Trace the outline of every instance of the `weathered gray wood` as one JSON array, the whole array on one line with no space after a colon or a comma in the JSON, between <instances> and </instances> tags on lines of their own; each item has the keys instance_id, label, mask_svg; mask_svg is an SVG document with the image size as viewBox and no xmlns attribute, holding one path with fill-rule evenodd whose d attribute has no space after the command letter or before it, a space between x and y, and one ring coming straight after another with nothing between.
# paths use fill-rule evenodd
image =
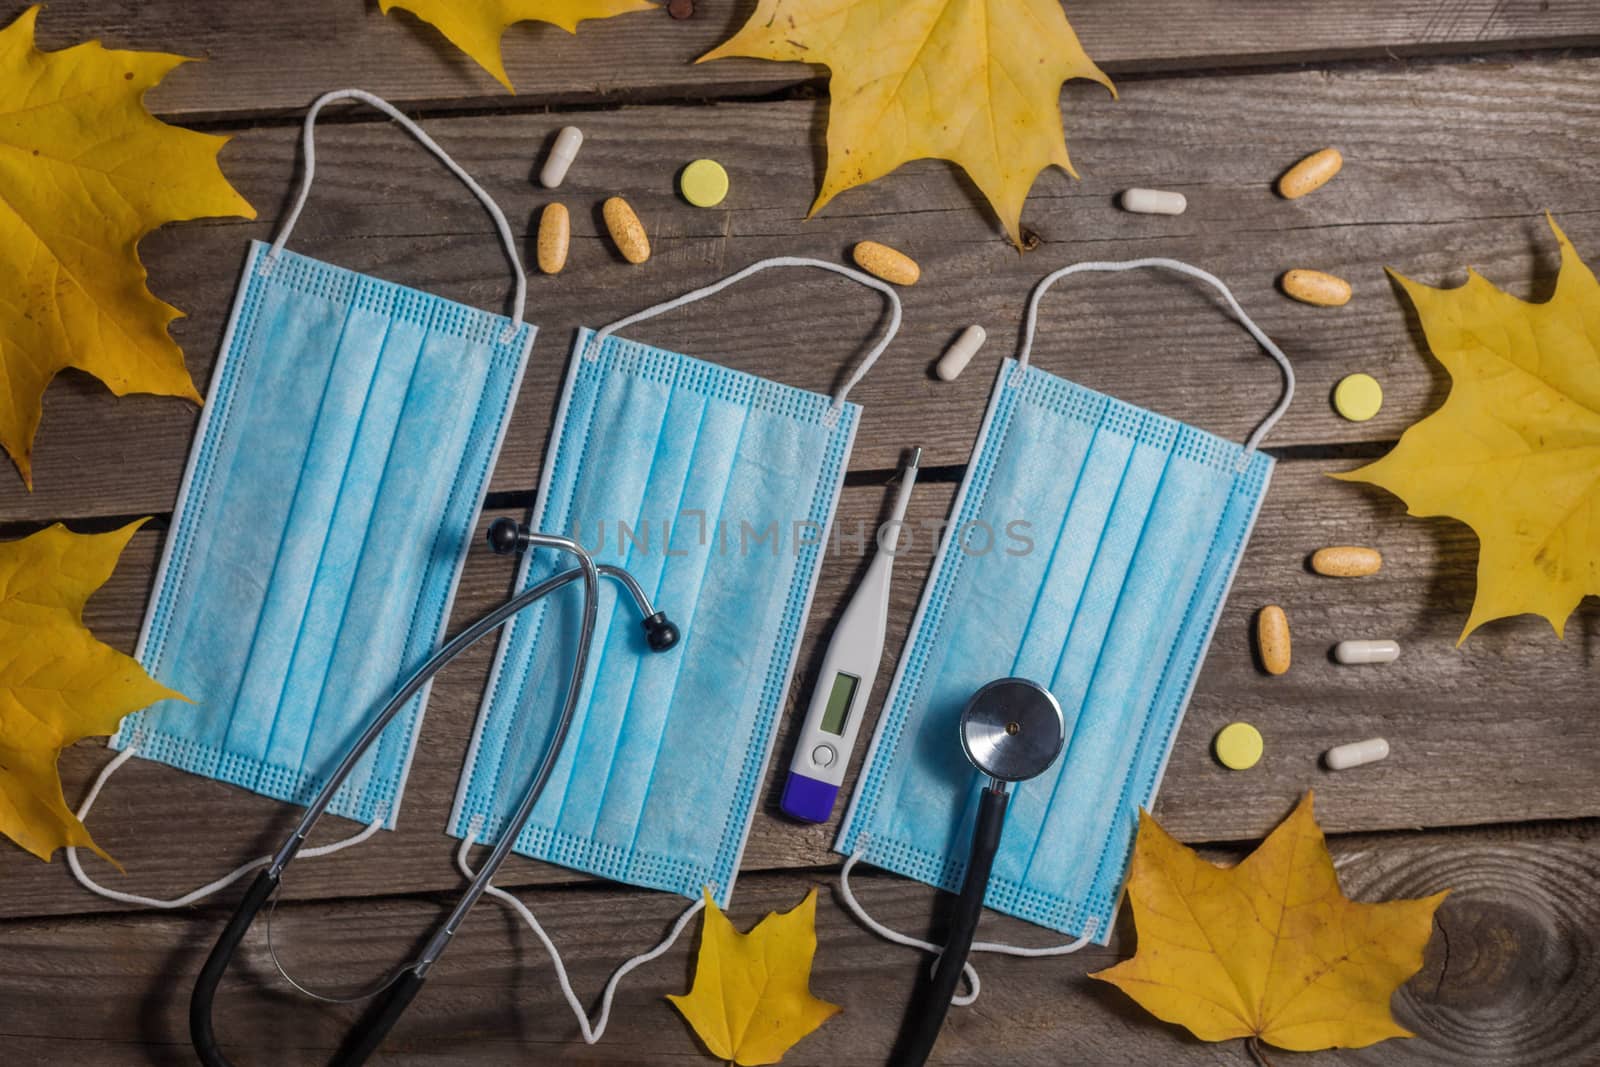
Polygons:
<instances>
[{"instance_id":1,"label":"weathered gray wood","mask_svg":"<svg viewBox=\"0 0 1600 1067\"><path fill-rule=\"evenodd\" d=\"M1193 696L1155 808L1166 825L1187 840L1236 840L1265 834L1308 786L1325 798L1324 825L1334 832L1600 815L1600 717L1594 714L1592 674L1600 644L1600 612L1592 601L1577 613L1562 644L1543 621L1529 617L1489 625L1458 651L1453 645L1470 606L1476 544L1464 527L1406 519L1399 504L1378 491L1327 479L1340 463L1296 461L1281 464ZM112 886L158 896L175 895L267 849L291 827L296 811L286 805L136 759L114 778L88 825L130 872L125 879L89 858ZM442 829L471 733L491 651L486 647L440 678L434 689L398 832L341 855L305 863L295 870L296 892L321 897L447 887L456 881ZM746 870L827 864L838 818L826 826L797 826L776 812L798 702L810 691L826 633L863 566L848 543L824 569L794 688L744 859ZM115 907L77 888L59 862L49 867L13 848L0 849L0 915L60 914ZM109 586L91 602L87 622L108 641L131 649L157 550L157 535L139 534ZM946 515L954 486L929 483L912 498L912 541L897 568L886 665L898 655L925 575L931 546L923 523ZM1254 613L1267 602L1285 606L1296 639L1294 667L1284 678L1266 677L1253 664L1249 635ZM1309 574L1304 560L1317 546L1348 542L1378 545L1386 554L1385 570L1373 578L1340 581ZM485 551L470 558L455 615L458 626L506 595L513 567ZM1257 724L1267 739L1267 755L1250 773L1227 772L1210 755L1215 731L1238 718ZM1386 762L1340 774L1320 769L1319 754L1335 744L1373 736L1388 737L1394 752ZM1398 637L1404 654L1393 666L1337 667L1327 651L1345 637ZM77 798L109 756L96 740L71 747L60 761L68 798ZM846 532L873 522L886 503L881 487L848 487L839 518ZM504 884L572 880L568 871L517 859L501 878ZM887 665L866 721L874 723L888 675ZM862 745L846 780L847 792L865 752Z\"/></svg>"},{"instance_id":2,"label":"weathered gray wood","mask_svg":"<svg viewBox=\"0 0 1600 1067\"><path fill-rule=\"evenodd\" d=\"M1010 248L966 183L942 162L913 163L891 179L843 195L815 220L802 220L815 183L816 109L806 102L692 108L636 107L582 116L591 136L561 198L574 208L574 255L563 276L532 278L529 316L543 328L493 488L524 491L534 485L574 327L607 322L765 256L789 252L839 260L856 239L872 236L903 246L923 262L924 282L903 292L907 320L900 339L852 396L868 406L852 464L857 469L889 469L903 446L920 443L934 465L965 462L999 358L1014 349L1028 288L1049 269L1081 259L1176 255L1215 270L1296 361L1301 385L1294 407L1269 445L1387 441L1444 398L1445 374L1421 352L1414 322L1381 270L1390 263L1429 283L1459 283L1469 263L1518 294L1547 295L1557 260L1542 212L1551 209L1591 261L1600 261L1600 225L1587 180L1600 155L1600 59L1139 81L1117 102L1086 106L1072 134L1085 181L1046 174L1023 218L1046 242L1023 257ZM1153 275L1071 280L1048 300L1036 357L1044 367L1230 436L1243 437L1275 399L1277 373L1211 299L1187 281ZM483 213L445 171L394 129L368 123L328 127L317 189L293 242L303 252L487 307L504 307L509 282ZM0 519L163 511L172 507L197 412L167 397L113 398L94 380L69 372L47 394L31 496L12 477L0 477ZM755 279L705 304L634 329L637 336L817 390L833 389L879 325L879 298L831 277L794 271ZM207 382L248 237L270 237L266 221L169 227L144 242L155 292L193 315L175 328L202 389ZM427 125L525 227L548 196L528 181L542 139L565 119L523 115L432 120ZM295 174L293 130L246 131L224 154L227 169L267 220L277 214ZM599 234L597 202L616 191L627 193L649 226L657 254L642 269L625 266ZM1342 144L1350 160L1335 184L1297 203L1278 200L1269 183L1301 151L1331 141ZM725 209L694 210L672 194L673 174L687 155L705 153L727 161L736 184ZM1353 279L1359 296L1345 309L1309 309L1274 291L1280 269L1298 264L1333 270ZM1364 425L1340 420L1327 399L1338 378L1357 369L1377 373L1387 390L1384 413ZM1177 219L1130 216L1112 206L1116 190L1135 183L1175 185L1191 195L1190 213ZM956 333L973 320L989 326L992 340L957 383L935 381L929 367Z\"/></svg>"},{"instance_id":3,"label":"weathered gray wood","mask_svg":"<svg viewBox=\"0 0 1600 1067\"><path fill-rule=\"evenodd\" d=\"M735 59L693 66L691 61L731 34L755 7L749 0L700 0L692 20L672 21L663 10L586 23L576 39L553 26L528 23L512 28L502 41L507 69L520 95L510 98L487 73L406 12L383 18L371 0L291 0L264 6L233 0L196 5L135 0L54 0L41 19L40 42L52 49L96 37L111 47L160 49L211 60L178 73L150 96L153 108L168 115L211 118L234 112L273 112L303 107L317 91L356 84L400 102L425 102L431 107L489 106L506 109L577 100L720 96L780 91L821 77L809 66ZM1107 0L1071 0L1066 9L1087 51L1113 74L1158 70L1228 67L1334 57L1483 52L1533 46L1600 44L1600 9L1590 0L1503 4L1485 0L1427 0L1399 5L1376 0L1335 0L1315 7L1150 0L1134 5ZM26 5L0 5L0 20Z\"/></svg>"},{"instance_id":4,"label":"weathered gray wood","mask_svg":"<svg viewBox=\"0 0 1600 1067\"><path fill-rule=\"evenodd\" d=\"M1279 1064L1590 1064L1600 1027L1592 1006L1599 989L1600 842L1591 823L1558 830L1409 834L1335 840L1333 848L1346 894L1367 901L1419 896L1449 887L1421 972L1394 997L1394 1011L1418 1036L1357 1051L1273 1055ZM224 918L221 907L176 915L121 916L67 922L40 920L0 925L0 1035L11 1063L188 1064L186 1003L193 978ZM521 923L487 900L467 924L383 1049L383 1062L398 1064L490 1062L710 1063L698 1041L663 997L690 986L699 921L669 953L628 976L618 992L609 1030L597 1046L584 1047L541 948ZM1242 1064L1248 1056L1238 1041L1209 1046L1145 1014L1118 990L1085 977L1134 951L1135 936L1125 915L1110 946L1050 959L976 958L984 989L975 1007L953 1010L932 1062L943 1064ZM820 882L812 991L845 1009L793 1049L785 1064L883 1064L923 962L907 950L888 947L857 925L839 903L831 871L745 875L736 892L730 917L743 930L768 911L789 909ZM398 961L440 911L434 902L398 899L282 907L274 925L275 942L292 973L324 984L357 985ZM230 1056L240 1063L324 1062L356 1010L313 1005L288 989L274 970L258 923L218 997L217 1028ZM558 945L583 1003L594 1006L610 970L663 935L682 902L664 895L597 888L523 891ZM936 895L903 879L867 872L854 881L861 899L886 923L918 934L938 929ZM1044 931L990 913L981 936L1029 944L1051 943ZM1319 797L1319 811L1334 816L1340 804ZM1229 862L1241 853L1227 850L1208 854Z\"/></svg>"}]
</instances>

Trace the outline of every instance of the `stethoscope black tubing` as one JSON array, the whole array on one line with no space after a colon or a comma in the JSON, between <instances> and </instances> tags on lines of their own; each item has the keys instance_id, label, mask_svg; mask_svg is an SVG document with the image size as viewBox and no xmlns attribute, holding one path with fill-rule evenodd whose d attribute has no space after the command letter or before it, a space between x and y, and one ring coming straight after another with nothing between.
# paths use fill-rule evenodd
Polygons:
<instances>
[{"instance_id":1,"label":"stethoscope black tubing","mask_svg":"<svg viewBox=\"0 0 1600 1067\"><path fill-rule=\"evenodd\" d=\"M975 823L967 870L961 892L956 904L945 948L939 958L933 975L920 1002L914 1006L898 1050L890 1061L899 1067L921 1067L927 1060L936 1042L956 991L972 945L1001 837L1009 796L1002 785L992 784L983 789Z\"/></svg>"},{"instance_id":2,"label":"stethoscope black tubing","mask_svg":"<svg viewBox=\"0 0 1600 1067\"><path fill-rule=\"evenodd\" d=\"M273 864L259 874L245 893L202 968L191 997L190 1014L191 1041L205 1067L234 1067L217 1045L212 1018L216 990L237 947L280 882L283 871L327 803L320 797L312 806ZM445 644L405 682L375 718L340 768L351 767L393 716L436 673L476 642L532 603L585 576L585 568L580 566L560 573L504 602ZM417 965L404 967L380 993L373 1006L351 1032L332 1062L332 1067L353 1067L364 1062L379 1045L421 987L424 977ZM629 575L619 569L602 565L594 570L621 581L637 599L641 594ZM323 791L330 799L341 774ZM507 831L513 838L520 830L520 825Z\"/></svg>"}]
</instances>

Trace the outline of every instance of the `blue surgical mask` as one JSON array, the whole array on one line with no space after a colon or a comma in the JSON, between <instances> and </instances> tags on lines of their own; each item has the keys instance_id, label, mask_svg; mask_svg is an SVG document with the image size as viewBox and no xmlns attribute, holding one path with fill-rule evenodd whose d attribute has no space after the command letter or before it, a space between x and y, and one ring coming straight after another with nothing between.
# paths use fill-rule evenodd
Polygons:
<instances>
[{"instance_id":1,"label":"blue surgical mask","mask_svg":"<svg viewBox=\"0 0 1600 1067\"><path fill-rule=\"evenodd\" d=\"M252 245L187 469L136 656L153 677L196 700L194 705L168 701L126 719L111 746L282 800L305 804L325 780L357 733L398 682L429 655L441 636L534 333L522 320L525 287L510 228L492 200L410 122L381 101L352 89L321 98L306 117L304 183L274 245ZM518 278L512 319L301 256L283 249L314 179L314 119L325 102L345 96L365 100L397 119L462 177L494 217ZM393 823L427 697L423 691L341 790L330 810L363 821Z\"/></svg>"},{"instance_id":2,"label":"blue surgical mask","mask_svg":"<svg viewBox=\"0 0 1600 1067\"><path fill-rule=\"evenodd\" d=\"M949 891L960 887L982 780L962 753L957 720L970 695L991 680L1018 675L1048 687L1065 712L1067 747L1051 770L1016 787L986 900L988 906L1061 932L1106 941L1129 861L1140 808L1152 803L1197 673L1274 467L1256 445L1288 406L1294 382L1288 362L1213 276L1172 260L1077 264L1045 277L1032 295L1021 353L1003 365L973 454L836 847L841 852ZM1281 366L1286 386L1280 403L1243 446L1064 380L1028 363L1040 298L1057 279L1080 271L1119 271L1140 267L1175 269L1216 287L1239 320ZM1028 552L1003 542L983 552L984 538L963 531L1026 530Z\"/></svg>"},{"instance_id":3,"label":"blue surgical mask","mask_svg":"<svg viewBox=\"0 0 1600 1067\"><path fill-rule=\"evenodd\" d=\"M594 648L571 733L516 851L622 882L698 898L708 886L719 903L727 904L787 692L860 411L844 397L891 340L899 321L899 302L888 285L832 263L786 258L760 262L716 284L577 338L531 524L538 529L576 535L598 562L626 567L682 631L682 643L668 656L645 656L637 619L604 590ZM884 292L893 309L890 329L833 398L614 336L613 331L712 293L768 266L816 265ZM548 743L577 638L578 598L557 594L514 619L502 640L452 815L452 834L495 841ZM565 564L529 554L517 584L525 589Z\"/></svg>"}]
</instances>

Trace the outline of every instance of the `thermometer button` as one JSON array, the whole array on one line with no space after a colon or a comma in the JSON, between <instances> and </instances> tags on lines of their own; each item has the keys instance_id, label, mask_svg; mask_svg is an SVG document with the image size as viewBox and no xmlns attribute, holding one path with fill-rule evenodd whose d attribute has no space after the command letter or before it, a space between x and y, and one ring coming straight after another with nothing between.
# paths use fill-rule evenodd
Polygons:
<instances>
[{"instance_id":1,"label":"thermometer button","mask_svg":"<svg viewBox=\"0 0 1600 1067\"><path fill-rule=\"evenodd\" d=\"M811 754L813 763L819 767L827 767L832 765L836 757L836 750L828 744L818 744Z\"/></svg>"}]
</instances>

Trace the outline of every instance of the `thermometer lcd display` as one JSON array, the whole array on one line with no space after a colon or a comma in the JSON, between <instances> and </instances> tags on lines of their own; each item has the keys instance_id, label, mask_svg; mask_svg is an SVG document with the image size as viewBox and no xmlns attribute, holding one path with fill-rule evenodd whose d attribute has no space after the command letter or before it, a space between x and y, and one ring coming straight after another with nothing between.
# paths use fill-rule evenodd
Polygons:
<instances>
[{"instance_id":1,"label":"thermometer lcd display","mask_svg":"<svg viewBox=\"0 0 1600 1067\"><path fill-rule=\"evenodd\" d=\"M842 736L852 701L860 680L859 677L841 671L835 675L826 708L820 723L820 730L837 736Z\"/></svg>"}]
</instances>

